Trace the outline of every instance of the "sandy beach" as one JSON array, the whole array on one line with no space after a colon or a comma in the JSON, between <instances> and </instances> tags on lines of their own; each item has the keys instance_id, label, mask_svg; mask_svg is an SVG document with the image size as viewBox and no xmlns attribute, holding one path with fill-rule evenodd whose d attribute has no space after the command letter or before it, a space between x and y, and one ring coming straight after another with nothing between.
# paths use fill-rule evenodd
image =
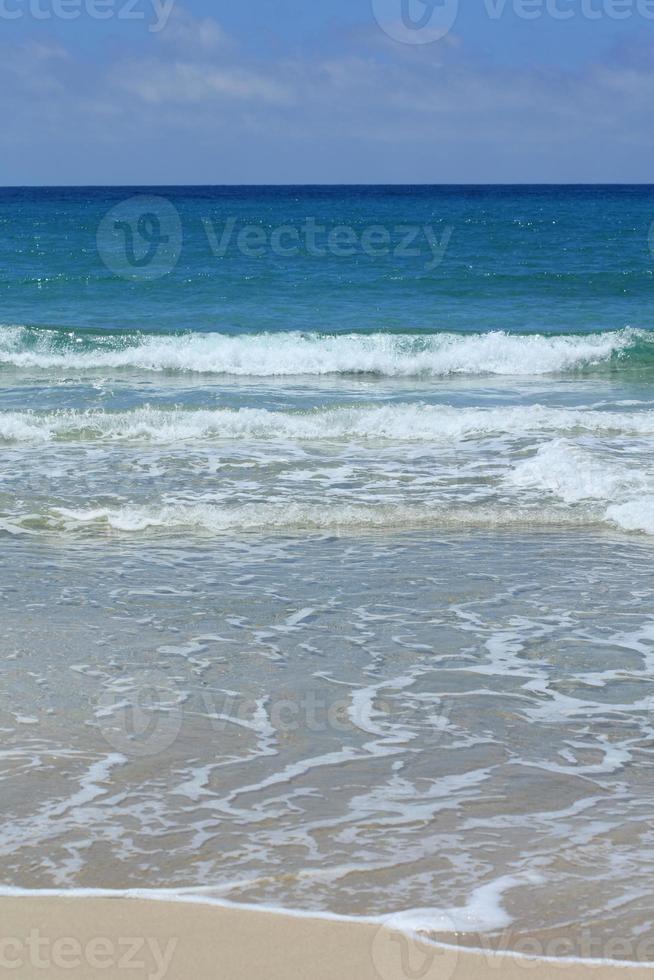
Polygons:
<instances>
[{"instance_id":1,"label":"sandy beach","mask_svg":"<svg viewBox=\"0 0 654 980\"><path fill-rule=\"evenodd\" d=\"M111 980L126 976L151 980L253 980L259 976L271 980L483 980L489 976L512 980L525 976L540 980L562 974L572 980L603 980L653 978L652 967L583 966L567 962L541 962L508 956L492 956L431 947L374 925L285 916L280 914L180 903L122 899L40 898L0 899L0 977L19 976L23 980L46 976L51 980L82 977L86 980Z\"/></svg>"},{"instance_id":2,"label":"sandy beach","mask_svg":"<svg viewBox=\"0 0 654 980\"><path fill-rule=\"evenodd\" d=\"M557 980L654 980L654 175L651 167L654 0L386 0L248 3L208 0L0 0L0 488L0 980Z\"/></svg>"}]
</instances>

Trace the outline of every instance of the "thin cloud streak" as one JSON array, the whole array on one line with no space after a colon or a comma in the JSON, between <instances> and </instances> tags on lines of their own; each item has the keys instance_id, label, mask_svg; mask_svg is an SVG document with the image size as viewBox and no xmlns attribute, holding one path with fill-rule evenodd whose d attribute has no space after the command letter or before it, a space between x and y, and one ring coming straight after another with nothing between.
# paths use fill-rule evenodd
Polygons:
<instances>
[{"instance_id":1,"label":"thin cloud streak","mask_svg":"<svg viewBox=\"0 0 654 980\"><path fill-rule=\"evenodd\" d=\"M654 75L637 47L632 62L624 44L602 64L591 64L576 72L492 65L457 43L419 50L396 44L321 58L311 55L276 60L246 56L236 40L211 18L197 20L179 9L165 32L144 42L142 51L114 50L108 60L92 64L60 45L31 44L1 51L0 79L5 122L0 142L9 155L4 165L4 182L16 182L11 149L32 147L34 157L22 166L27 182L49 182L46 144L59 163L63 183L83 179L75 159L81 144L93 166L83 183L111 181L111 159L96 169L99 153L111 148L117 161L130 157L133 173L127 182L358 182L411 181L648 180L653 138L650 124Z\"/></svg>"}]
</instances>

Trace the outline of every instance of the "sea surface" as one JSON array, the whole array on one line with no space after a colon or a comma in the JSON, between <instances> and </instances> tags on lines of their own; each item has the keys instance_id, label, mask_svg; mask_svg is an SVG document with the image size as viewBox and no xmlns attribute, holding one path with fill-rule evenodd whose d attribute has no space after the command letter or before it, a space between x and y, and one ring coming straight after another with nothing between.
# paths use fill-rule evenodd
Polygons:
<instances>
[{"instance_id":1,"label":"sea surface","mask_svg":"<svg viewBox=\"0 0 654 980\"><path fill-rule=\"evenodd\" d=\"M654 850L654 187L385 187L4 189L0 198L0 886L34 889L125 888L183 889L230 901L353 916L395 914L437 936L509 945L569 937L571 956L652 961Z\"/></svg>"}]
</instances>

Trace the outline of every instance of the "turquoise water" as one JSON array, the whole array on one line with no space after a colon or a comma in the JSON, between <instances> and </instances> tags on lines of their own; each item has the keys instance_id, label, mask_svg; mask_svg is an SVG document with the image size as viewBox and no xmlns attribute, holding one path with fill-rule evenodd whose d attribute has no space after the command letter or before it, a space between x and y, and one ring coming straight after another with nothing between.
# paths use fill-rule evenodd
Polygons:
<instances>
[{"instance_id":1,"label":"turquoise water","mask_svg":"<svg viewBox=\"0 0 654 980\"><path fill-rule=\"evenodd\" d=\"M497 329L521 332L569 333L652 326L651 299L653 260L647 241L654 214L654 192L651 187L597 188L308 188L159 188L151 192L170 201L179 212L184 241L179 263L171 274L156 281L127 283L111 274L97 252L97 230L106 212L140 190L0 190L0 284L4 322L82 330L215 331L234 333L305 329L335 334L351 331L475 331ZM319 251L330 230L347 225L360 237L365 229L381 225L397 246L405 238L402 226L431 227L439 243L448 229L451 233L441 265L431 271L425 269L433 254L423 234L413 244L419 255L365 254L361 248L352 256L310 254L303 248L289 260L267 248L262 256L245 257L232 241L224 258L213 255L205 223L219 235L231 218L237 231L253 224L269 233L285 225L301 229L308 219L326 230L317 234Z\"/></svg>"},{"instance_id":2,"label":"turquoise water","mask_svg":"<svg viewBox=\"0 0 654 980\"><path fill-rule=\"evenodd\" d=\"M584 929L593 931L595 956L622 937L631 960L651 922L651 746L654 667L651 564L654 544L654 256L650 250L653 188L392 188L0 190L0 596L2 601L0 724L8 749L1 762L4 884L29 887L144 886L203 888L236 900L361 915L432 909L433 931L494 935L508 928L510 945L546 930L570 936L582 956Z\"/></svg>"}]
</instances>

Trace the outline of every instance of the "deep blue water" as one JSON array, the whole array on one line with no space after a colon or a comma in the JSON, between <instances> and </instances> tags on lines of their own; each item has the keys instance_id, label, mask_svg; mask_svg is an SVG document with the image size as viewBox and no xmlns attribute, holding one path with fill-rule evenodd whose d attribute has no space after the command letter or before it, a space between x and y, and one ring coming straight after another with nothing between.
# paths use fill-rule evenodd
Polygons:
<instances>
[{"instance_id":1,"label":"deep blue water","mask_svg":"<svg viewBox=\"0 0 654 980\"><path fill-rule=\"evenodd\" d=\"M654 259L648 238L654 215L653 186L542 187L388 187L311 187L0 189L0 322L79 329L250 332L275 330L348 331L463 331L576 332L653 326ZM184 238L178 263L167 275L151 281L125 280L106 267L98 251L97 232L106 213L126 199L151 194L168 201L178 211ZM218 238L231 218L237 235L246 225L260 229L266 238L262 254L245 255L233 239L224 256L213 255L206 229L208 223ZM338 226L350 227L356 240L353 254L341 255L320 247ZM299 231L302 244L290 254L279 254L271 245L271 234L284 226ZM318 236L320 254L312 254L303 237L307 221L324 230ZM389 246L362 247L367 228L389 235ZM433 253L423 230L426 225L444 249L441 263L432 268ZM411 255L396 251L410 228L417 235ZM148 247L136 234L136 246Z\"/></svg>"}]
</instances>

